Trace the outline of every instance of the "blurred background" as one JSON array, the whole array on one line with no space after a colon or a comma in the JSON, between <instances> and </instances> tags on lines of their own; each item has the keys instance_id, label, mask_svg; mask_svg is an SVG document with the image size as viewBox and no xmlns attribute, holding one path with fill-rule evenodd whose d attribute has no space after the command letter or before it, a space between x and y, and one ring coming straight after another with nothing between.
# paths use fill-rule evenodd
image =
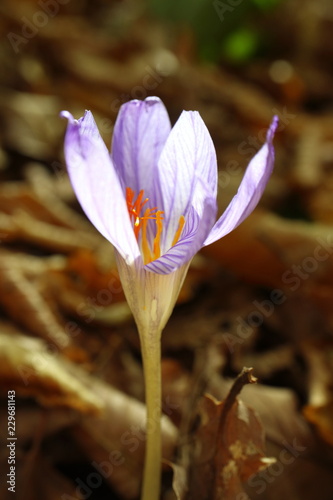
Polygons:
<instances>
[{"instance_id":1,"label":"blurred background","mask_svg":"<svg viewBox=\"0 0 333 500\"><path fill-rule=\"evenodd\" d=\"M1 499L11 498L3 471L9 472L7 440L7 390L16 390L16 482L18 499L138 499L145 437L138 430L144 415L144 395L138 337L120 285L110 246L96 231L81 212L69 183L63 156L63 141L66 124L58 114L67 109L77 118L90 108L107 145L111 142L113 126L121 105L129 100L160 96L174 124L183 109L199 111L213 137L219 164L219 208L221 213L235 194L247 164L265 140L266 131L274 115L280 119L275 139L276 167L258 208L239 228L219 242L206 248L194 259L173 316L163 335L163 379L165 415L164 456L177 465L164 465L162 499L215 499L222 490L224 500L266 499L332 500L333 492L331 483L333 432L333 83L333 3L329 0L86 0L1 0L0 8L0 279ZM225 456L207 460L209 475L195 443L203 444L213 430L192 422L204 422L203 395L205 391L221 401L243 366L253 367L260 384L244 388L241 397L255 412L262 424L252 428L253 437L237 429L244 448L233 474L233 489L225 478L220 491L213 480L227 463ZM275 463L250 461L248 438L260 457L275 457ZM259 439L261 425L267 438Z\"/></svg>"}]
</instances>

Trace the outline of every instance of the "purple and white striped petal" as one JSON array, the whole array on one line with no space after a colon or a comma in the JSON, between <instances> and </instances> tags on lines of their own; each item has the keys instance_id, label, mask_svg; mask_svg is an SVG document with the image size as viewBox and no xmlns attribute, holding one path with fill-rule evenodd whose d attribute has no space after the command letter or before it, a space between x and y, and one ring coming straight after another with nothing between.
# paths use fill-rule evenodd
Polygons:
<instances>
[{"instance_id":1,"label":"purple and white striped petal","mask_svg":"<svg viewBox=\"0 0 333 500\"><path fill-rule=\"evenodd\" d=\"M160 206L160 200L155 196L159 189L155 190L155 185L158 180L156 171L159 158L171 129L168 113L160 99L156 97L149 97L143 101L133 100L123 105L120 110L114 128L111 152L111 156L124 191L129 186L137 195L140 190L144 190L145 196L150 199L151 206Z\"/></svg>"},{"instance_id":2,"label":"purple and white striped petal","mask_svg":"<svg viewBox=\"0 0 333 500\"><path fill-rule=\"evenodd\" d=\"M272 143L274 135L278 125L278 118L275 116L268 130L267 135L266 142L250 162L247 168L237 193L232 200L222 215L218 220L204 243L205 246L210 244L223 237L233 230L250 215L257 205L263 193L272 172L274 164L274 148Z\"/></svg>"},{"instance_id":3,"label":"purple and white striped petal","mask_svg":"<svg viewBox=\"0 0 333 500\"><path fill-rule=\"evenodd\" d=\"M191 206L198 178L207 186L210 196L216 198L217 184L217 163L215 149L208 130L198 112L184 111L174 126L166 142L158 163L159 185L162 191L159 195L163 200L164 222L164 228L163 245L168 247L171 243L178 226L180 216L185 215Z\"/></svg>"},{"instance_id":4,"label":"purple and white striped petal","mask_svg":"<svg viewBox=\"0 0 333 500\"><path fill-rule=\"evenodd\" d=\"M196 204L200 211L199 213L193 205L186 214L186 222L181 237L177 243L166 251L161 257L144 266L145 269L159 274L168 274L173 272L191 260L198 251L202 248L203 244L213 225L216 218L216 211L217 209L215 197L211 197L207 191L207 187L201 184L203 205Z\"/></svg>"},{"instance_id":5,"label":"purple and white striped petal","mask_svg":"<svg viewBox=\"0 0 333 500\"><path fill-rule=\"evenodd\" d=\"M124 195L108 151L100 135L95 122L91 113L87 110L85 115L76 121L69 112L62 112L61 116L69 119L65 139L65 157L69 175L73 188L82 208L94 226L98 229L100 233L114 245L125 260L130 263L141 256L139 248L132 228Z\"/></svg>"}]
</instances>

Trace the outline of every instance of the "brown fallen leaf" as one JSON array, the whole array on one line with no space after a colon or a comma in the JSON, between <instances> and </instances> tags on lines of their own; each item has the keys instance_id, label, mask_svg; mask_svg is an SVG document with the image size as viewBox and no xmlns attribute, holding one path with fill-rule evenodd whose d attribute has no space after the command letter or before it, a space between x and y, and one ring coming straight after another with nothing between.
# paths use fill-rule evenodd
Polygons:
<instances>
[{"instance_id":1,"label":"brown fallen leaf","mask_svg":"<svg viewBox=\"0 0 333 500\"><path fill-rule=\"evenodd\" d=\"M144 461L146 434L145 430L146 410L145 405L140 402L113 389L101 381L93 385L95 393L105 405L103 412L99 415L86 416L82 421L80 428L73 429L73 433L80 447L89 458L96 471L120 493L125 499L135 499L139 496ZM174 454L178 435L176 427L172 423L167 415L163 415L161 420L162 438L162 457L170 461Z\"/></svg>"},{"instance_id":2,"label":"brown fallen leaf","mask_svg":"<svg viewBox=\"0 0 333 500\"><path fill-rule=\"evenodd\" d=\"M80 420L80 415L77 411L70 408L60 407L50 407L42 406L30 399L19 398L20 406L18 409L19 417L16 422L16 426L15 431L17 439L21 448L26 448L33 440L37 430L36 422L43 422L42 429L43 438L59 433L63 430L77 424ZM1 400L3 408L0 411L0 421L5 421L7 414L6 402ZM7 428L3 426L0 430L0 439L5 441L7 437Z\"/></svg>"},{"instance_id":3,"label":"brown fallen leaf","mask_svg":"<svg viewBox=\"0 0 333 500\"><path fill-rule=\"evenodd\" d=\"M316 221L323 224L332 225L333 221L333 210L332 206L333 186L333 178L332 173L326 173L325 177L321 185L314 190L307 194L305 198L305 202L309 212L310 216ZM332 157L333 153L331 150L330 154Z\"/></svg>"},{"instance_id":4,"label":"brown fallen leaf","mask_svg":"<svg viewBox=\"0 0 333 500\"><path fill-rule=\"evenodd\" d=\"M16 390L18 395L33 397L42 404L46 406L62 407L75 409L83 413L100 412L104 406L102 401L95 395L93 390L87 388L82 378L85 372L60 356L58 356L50 351L49 347L44 341L19 334L15 328L2 323L0 327L1 331L0 336L0 388L2 393L6 393L7 389ZM71 369L76 370L76 377L72 374Z\"/></svg>"},{"instance_id":5,"label":"brown fallen leaf","mask_svg":"<svg viewBox=\"0 0 333 500\"><path fill-rule=\"evenodd\" d=\"M8 234L8 241L14 241L25 242L57 252L63 252L67 253L82 248L96 248L103 243L103 238L93 228L86 218L73 209L61 195L54 185L54 178L44 167L37 163L31 163L26 166L25 173L31 185L21 182L4 182L0 187L0 227L2 232Z\"/></svg>"},{"instance_id":6,"label":"brown fallen leaf","mask_svg":"<svg viewBox=\"0 0 333 500\"><path fill-rule=\"evenodd\" d=\"M5 308L7 314L20 324L32 332L46 339L54 346L58 349L68 349L72 344L72 340L57 317L52 311L45 300L42 296L37 288L25 275L19 264L19 259L14 258L6 254L2 254L0 266L0 302Z\"/></svg>"},{"instance_id":7,"label":"brown fallen leaf","mask_svg":"<svg viewBox=\"0 0 333 500\"><path fill-rule=\"evenodd\" d=\"M0 486L0 495L2 500L11 500L14 498L28 500L84 500L84 496L80 494L75 485L61 473L57 469L43 453L36 454L36 457L30 458L26 453L16 458L15 477L16 483L14 497L12 491L8 490L9 485L5 481L1 481ZM5 471L8 466L7 462L0 461L1 470Z\"/></svg>"},{"instance_id":8,"label":"brown fallen leaf","mask_svg":"<svg viewBox=\"0 0 333 500\"><path fill-rule=\"evenodd\" d=\"M257 210L245 220L236 230L217 242L204 248L203 253L219 262L225 267L249 282L289 291L293 293L302 287L302 289L311 288L313 283L330 284L333 278L333 258L332 229L330 225L312 224L307 222L288 220L263 210ZM248 265L248 255L251 255L251 266Z\"/></svg>"},{"instance_id":9,"label":"brown fallen leaf","mask_svg":"<svg viewBox=\"0 0 333 500\"><path fill-rule=\"evenodd\" d=\"M292 498L296 500L313 500L318 493L321 499L330 500L331 496L331 478L332 462L327 455L327 451L318 441L298 408L297 400L293 391L289 389L274 387L268 387L261 384L251 385L246 387L242 394L242 400L256 411L259 416L266 434L266 448L269 455L275 458L275 463L248 479L244 485L247 494L253 500L278 500L282 498ZM217 375L210 380L208 390L216 397L221 398L227 394L232 382L224 379Z\"/></svg>"},{"instance_id":10,"label":"brown fallen leaf","mask_svg":"<svg viewBox=\"0 0 333 500\"><path fill-rule=\"evenodd\" d=\"M59 192L55 187L55 176L48 171L45 167L38 163L30 163L25 166L24 172L31 188L31 195L39 206L39 211L36 213L37 217L56 225L76 230L95 232L97 240L99 233L94 231L93 226L90 224L85 216L80 214L73 208L61 197ZM63 177L68 177L64 165ZM74 192L71 186L71 190L74 198Z\"/></svg>"},{"instance_id":11,"label":"brown fallen leaf","mask_svg":"<svg viewBox=\"0 0 333 500\"><path fill-rule=\"evenodd\" d=\"M175 496L177 500L185 500L188 492L188 482L187 473L185 467L179 465L165 460L167 467L171 469L173 475L172 478L172 490L168 491L165 497L164 495L164 500L168 500L169 497L173 500Z\"/></svg>"},{"instance_id":12,"label":"brown fallen leaf","mask_svg":"<svg viewBox=\"0 0 333 500\"><path fill-rule=\"evenodd\" d=\"M324 124L322 118L318 119L316 117L312 119L307 118L301 129L297 144L295 162L292 174L292 181L304 189L312 189L319 186L323 179L323 169L321 169L323 135L328 124Z\"/></svg>"},{"instance_id":13,"label":"brown fallen leaf","mask_svg":"<svg viewBox=\"0 0 333 500\"><path fill-rule=\"evenodd\" d=\"M273 387L269 387L259 384L247 386L242 395L242 399L247 405L251 405L256 410L265 429L267 446L271 443L282 443L283 439L289 441L295 438L302 443L312 443L312 438L310 429L305 420L297 409L297 400L293 392L289 389ZM210 380L208 389L214 397L221 398L227 395L233 382L222 378L218 374Z\"/></svg>"},{"instance_id":14,"label":"brown fallen leaf","mask_svg":"<svg viewBox=\"0 0 333 500\"><path fill-rule=\"evenodd\" d=\"M215 499L235 500L238 496L247 499L242 484L258 471L266 468L275 461L265 457L264 448L264 435L263 428L255 412L249 408L241 401L237 397L244 384L253 383L257 380L252 375L252 369L244 369L236 380L225 400L221 402L208 395L200 401L199 414L199 424L192 437L193 441L193 460L191 466L189 480L189 498L194 500Z\"/></svg>"},{"instance_id":15,"label":"brown fallen leaf","mask_svg":"<svg viewBox=\"0 0 333 500\"><path fill-rule=\"evenodd\" d=\"M69 253L84 248L92 249L97 247L98 240L92 232L79 230L75 231L66 227L62 227L44 222L33 217L27 212L18 209L14 212L12 220L17 230L17 239L56 252Z\"/></svg>"},{"instance_id":16,"label":"brown fallen leaf","mask_svg":"<svg viewBox=\"0 0 333 500\"><path fill-rule=\"evenodd\" d=\"M73 424L72 432L80 447L84 451L99 475L105 479L126 498L136 498L140 488L144 458L146 437L145 432L146 409L144 404L114 388L96 377L90 375L80 367L58 355L51 354L47 351L45 342L18 334L13 328L8 328L5 333L0 334L0 392L4 397L9 389L16 391L16 397L31 397L47 408L69 409L77 413L77 420ZM165 414L161 420L162 430L162 445L163 457L170 460L174 452L177 439L177 430Z\"/></svg>"},{"instance_id":17,"label":"brown fallen leaf","mask_svg":"<svg viewBox=\"0 0 333 500\"><path fill-rule=\"evenodd\" d=\"M324 339L322 338L308 340L302 344L302 351L308 365L309 371L309 400L303 410L306 419L314 425L323 439L333 447L333 390L332 385L333 363L333 343L331 338Z\"/></svg>"},{"instance_id":18,"label":"brown fallen leaf","mask_svg":"<svg viewBox=\"0 0 333 500\"><path fill-rule=\"evenodd\" d=\"M292 364L294 360L294 352L292 346L287 345L279 346L263 352L255 353L245 348L247 347L244 343L239 346L240 348L234 350L233 357L231 361L231 364L234 371L239 371L243 365L247 365L256 366L256 373L260 379L267 379L277 372L288 369ZM240 349L243 345L244 349Z\"/></svg>"}]
</instances>

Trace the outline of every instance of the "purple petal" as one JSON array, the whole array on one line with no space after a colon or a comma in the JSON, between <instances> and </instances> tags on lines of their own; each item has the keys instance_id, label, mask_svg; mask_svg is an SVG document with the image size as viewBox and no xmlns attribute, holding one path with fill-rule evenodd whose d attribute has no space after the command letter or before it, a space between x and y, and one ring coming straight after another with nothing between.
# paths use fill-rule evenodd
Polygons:
<instances>
[{"instance_id":1,"label":"purple petal","mask_svg":"<svg viewBox=\"0 0 333 500\"><path fill-rule=\"evenodd\" d=\"M205 246L210 244L226 235L234 229L247 218L257 205L265 188L273 169L274 161L274 148L272 144L274 134L278 125L278 118L274 117L267 134L266 142L250 162L245 173L237 193L232 200L221 217L217 221L205 242Z\"/></svg>"},{"instance_id":2,"label":"purple petal","mask_svg":"<svg viewBox=\"0 0 333 500\"><path fill-rule=\"evenodd\" d=\"M162 151L158 165L159 184L164 191L160 194L163 199L164 221L164 228L165 232L164 241L167 246L172 241L178 226L179 217L186 214L193 202L193 198L196 191L196 184L199 178L206 185L210 195L215 198L217 189L217 164L215 150L211 137L205 125L198 112L184 111L173 128Z\"/></svg>"},{"instance_id":3,"label":"purple petal","mask_svg":"<svg viewBox=\"0 0 333 500\"><path fill-rule=\"evenodd\" d=\"M204 207L199 208L202 213L198 214L195 207L191 207L187 213L186 218L186 222L180 240L159 258L146 265L144 269L160 274L168 274L174 271L191 260L200 249L210 231L216 216L216 201L215 197L211 197L206 193L204 200Z\"/></svg>"},{"instance_id":4,"label":"purple petal","mask_svg":"<svg viewBox=\"0 0 333 500\"><path fill-rule=\"evenodd\" d=\"M113 161L124 190L129 186L137 195L141 189L145 191L145 197L149 198L151 207L158 205L159 201L155 195L155 184L158 179L156 173L158 160L171 129L170 121L166 110L160 99L156 97L150 97L143 101L133 100L123 105L120 110L114 128L111 152Z\"/></svg>"},{"instance_id":5,"label":"purple petal","mask_svg":"<svg viewBox=\"0 0 333 500\"><path fill-rule=\"evenodd\" d=\"M75 120L69 112L65 111L60 115L68 119L68 125L65 140L65 155L69 176L74 190L83 210L92 223L106 239L112 243L126 260L131 262L141 255L132 228L124 195L108 151L99 133L95 122L91 113L88 110L82 118Z\"/></svg>"}]
</instances>

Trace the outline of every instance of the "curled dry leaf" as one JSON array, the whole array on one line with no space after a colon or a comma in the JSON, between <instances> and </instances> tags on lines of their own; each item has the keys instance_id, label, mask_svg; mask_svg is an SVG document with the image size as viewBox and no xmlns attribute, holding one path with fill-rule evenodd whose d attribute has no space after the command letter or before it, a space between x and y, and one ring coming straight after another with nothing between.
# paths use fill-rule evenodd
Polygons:
<instances>
[{"instance_id":1,"label":"curled dry leaf","mask_svg":"<svg viewBox=\"0 0 333 500\"><path fill-rule=\"evenodd\" d=\"M304 419L297 410L297 400L293 392L289 389L269 387L259 384L249 386L243 391L242 400L247 404L254 408L264 426L265 430L267 446L271 454L274 450L273 445L279 445L285 440L292 442L295 437L299 443L309 445L312 441L311 433L309 427ZM233 382L222 378L217 375L210 381L208 389L214 397L221 398L227 394Z\"/></svg>"},{"instance_id":2,"label":"curled dry leaf","mask_svg":"<svg viewBox=\"0 0 333 500\"><path fill-rule=\"evenodd\" d=\"M175 495L176 500L186 500L186 496L188 491L188 482L186 468L183 466L167 461L165 461L166 465L172 470L173 477L172 478L172 491L170 491L170 495L173 500ZM166 500L169 498L167 495Z\"/></svg>"},{"instance_id":3,"label":"curled dry leaf","mask_svg":"<svg viewBox=\"0 0 333 500\"><path fill-rule=\"evenodd\" d=\"M258 471L264 469L275 460L264 457L264 435L263 428L255 411L246 406L242 401L238 400L237 396L244 384L257 381L251 375L252 369L244 369L242 373L236 380L225 400L221 402L208 395L200 401L199 412L200 423L193 436L193 460L190 471L189 492L188 498L195 500L216 499L234 500L239 495L247 499L242 484Z\"/></svg>"},{"instance_id":4,"label":"curled dry leaf","mask_svg":"<svg viewBox=\"0 0 333 500\"><path fill-rule=\"evenodd\" d=\"M325 451L316 441L310 427L299 411L296 397L293 391L289 389L265 386L261 384L250 385L242 392L242 400L254 409L259 416L265 430L267 453L277 460L267 468L249 479L243 486L251 500L262 500L264 492L265 500L278 500L282 498L293 498L297 500L313 500L319 493L320 499L331 500L331 464L325 462ZM217 375L210 380L208 389L215 397L222 398L227 394L232 382L223 379Z\"/></svg>"}]
</instances>

